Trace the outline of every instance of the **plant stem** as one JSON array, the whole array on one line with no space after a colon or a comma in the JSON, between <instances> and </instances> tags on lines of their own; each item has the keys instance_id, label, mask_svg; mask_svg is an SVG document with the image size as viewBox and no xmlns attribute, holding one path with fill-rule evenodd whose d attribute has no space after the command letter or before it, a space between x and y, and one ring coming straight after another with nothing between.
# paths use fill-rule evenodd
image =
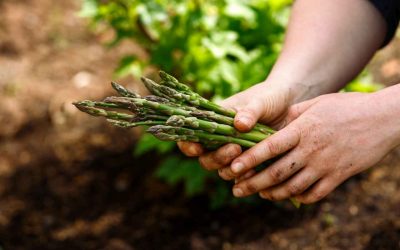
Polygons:
<instances>
[{"instance_id":1,"label":"plant stem","mask_svg":"<svg viewBox=\"0 0 400 250\"><path fill-rule=\"evenodd\" d=\"M201 130L196 130L179 127L166 126L162 125L157 125L149 128L147 131L155 136L161 140L174 141L184 140L188 141L197 142L203 142L201 141L224 143L222 144L230 143L234 143L248 148L253 146L257 143L250 141L228 136L212 134Z\"/></svg>"}]
</instances>

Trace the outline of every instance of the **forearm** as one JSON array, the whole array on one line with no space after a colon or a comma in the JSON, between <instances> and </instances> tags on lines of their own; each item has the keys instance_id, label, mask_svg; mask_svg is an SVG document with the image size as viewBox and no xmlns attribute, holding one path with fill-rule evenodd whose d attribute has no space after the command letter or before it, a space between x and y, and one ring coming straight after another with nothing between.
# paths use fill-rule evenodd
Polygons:
<instances>
[{"instance_id":1,"label":"forearm","mask_svg":"<svg viewBox=\"0 0 400 250\"><path fill-rule=\"evenodd\" d=\"M279 88L283 88L289 91L293 102L303 101L323 94L336 92L351 80L363 69L375 52L383 43L386 31L385 20L368 0L340 0L330 1L310 0L297 0L294 5L282 52L267 80L268 84L275 85Z\"/></svg>"}]
</instances>

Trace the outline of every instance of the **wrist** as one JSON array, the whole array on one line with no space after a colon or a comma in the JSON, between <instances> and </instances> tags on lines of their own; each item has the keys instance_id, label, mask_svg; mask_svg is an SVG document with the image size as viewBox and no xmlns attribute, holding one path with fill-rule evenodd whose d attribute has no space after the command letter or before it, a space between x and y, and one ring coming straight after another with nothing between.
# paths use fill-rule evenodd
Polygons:
<instances>
[{"instance_id":1,"label":"wrist","mask_svg":"<svg viewBox=\"0 0 400 250\"><path fill-rule=\"evenodd\" d=\"M376 118L379 122L379 126L382 126L382 130L386 131L385 136L391 148L395 147L400 146L400 99L398 98L400 95L400 84L394 86L386 88L380 91L370 94L371 108L375 114Z\"/></svg>"},{"instance_id":2,"label":"wrist","mask_svg":"<svg viewBox=\"0 0 400 250\"><path fill-rule=\"evenodd\" d=\"M277 70L273 70L268 76L266 80L261 84L267 85L269 89L273 89L275 91L285 95L289 106L290 105L314 98L320 94L315 92L307 83L306 85L306 80L293 76L297 74L286 73L288 74L282 74Z\"/></svg>"}]
</instances>

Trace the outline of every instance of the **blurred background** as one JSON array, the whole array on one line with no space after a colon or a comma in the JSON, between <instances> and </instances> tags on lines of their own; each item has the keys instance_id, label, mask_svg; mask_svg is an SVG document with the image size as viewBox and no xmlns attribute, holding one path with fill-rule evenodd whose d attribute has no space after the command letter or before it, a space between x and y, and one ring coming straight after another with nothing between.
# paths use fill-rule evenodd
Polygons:
<instances>
[{"instance_id":1,"label":"blurred background","mask_svg":"<svg viewBox=\"0 0 400 250\"><path fill-rule=\"evenodd\" d=\"M400 150L395 150L373 169L349 180L326 199L317 204L296 209L289 202L271 203L253 197L243 200L232 199L229 184L219 180L215 174L203 171L196 161L182 156L171 143L161 143L149 136L143 136L140 129L126 130L113 127L100 119L95 119L79 112L70 102L85 99L100 99L113 94L109 82L115 80L144 95L145 91L138 81L140 75L156 78L157 69L162 69L173 74L207 97L217 100L231 95L264 79L280 51L291 2L284 0L167 1L33 0L0 0L0 249L315 249L400 249ZM363 74L344 90L369 92L400 82L400 38L395 38L390 45L379 52Z\"/></svg>"}]
</instances>

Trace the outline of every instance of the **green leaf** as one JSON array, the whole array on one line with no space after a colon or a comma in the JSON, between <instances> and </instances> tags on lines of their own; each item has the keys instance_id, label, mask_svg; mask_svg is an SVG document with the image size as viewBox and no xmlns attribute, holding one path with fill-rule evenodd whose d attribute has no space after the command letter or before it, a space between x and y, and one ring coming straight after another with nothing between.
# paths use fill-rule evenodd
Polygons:
<instances>
[{"instance_id":1,"label":"green leaf","mask_svg":"<svg viewBox=\"0 0 400 250\"><path fill-rule=\"evenodd\" d=\"M159 178L163 180L172 185L175 185L179 183L184 183L185 193L189 196L193 196L203 192L206 179L210 175L206 171L201 168L197 161L190 159L183 159L179 157L175 156L170 156L161 164L155 174Z\"/></svg>"},{"instance_id":2,"label":"green leaf","mask_svg":"<svg viewBox=\"0 0 400 250\"><path fill-rule=\"evenodd\" d=\"M161 154L164 154L171 151L175 148L176 144L176 143L172 142L160 141L156 138L150 134L144 134L140 139L137 144L134 150L134 156L140 156L151 151L155 151Z\"/></svg>"},{"instance_id":3,"label":"green leaf","mask_svg":"<svg viewBox=\"0 0 400 250\"><path fill-rule=\"evenodd\" d=\"M224 12L227 16L235 18L240 18L245 20L251 24L254 25L256 22L256 15L253 9L248 6L244 1L236 0L227 0L228 3L224 10Z\"/></svg>"},{"instance_id":4,"label":"green leaf","mask_svg":"<svg viewBox=\"0 0 400 250\"><path fill-rule=\"evenodd\" d=\"M124 77L128 75L132 75L135 77L139 78L143 74L144 66L142 62L138 60L139 59L135 56L130 55L125 57L121 59L119 66L117 68L114 73L115 77L120 78Z\"/></svg>"}]
</instances>

